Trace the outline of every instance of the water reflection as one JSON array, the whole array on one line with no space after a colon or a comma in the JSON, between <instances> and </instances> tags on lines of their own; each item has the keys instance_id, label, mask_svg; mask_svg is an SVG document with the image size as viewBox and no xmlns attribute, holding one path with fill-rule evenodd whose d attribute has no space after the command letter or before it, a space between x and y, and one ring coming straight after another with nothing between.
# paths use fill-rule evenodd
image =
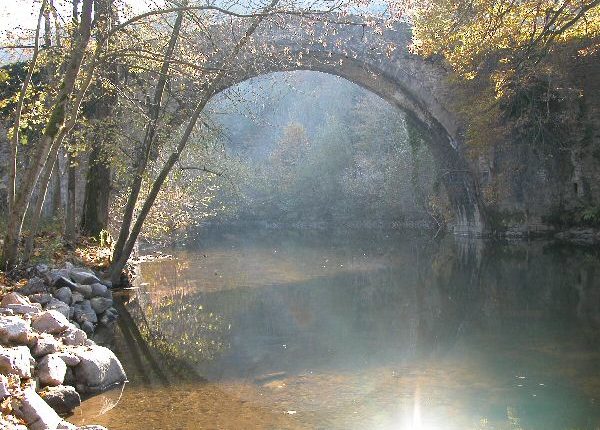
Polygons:
<instances>
[{"instance_id":1,"label":"water reflection","mask_svg":"<svg viewBox=\"0 0 600 430\"><path fill-rule=\"evenodd\" d=\"M561 246L549 243L487 244L450 238L439 241L406 233L376 232L231 232L206 234L191 246L172 252L177 258L143 264L139 293L127 299L116 345L132 380L118 405L101 418L114 429L169 428L207 428L403 429L598 429L600 424L600 377L598 339L600 323L600 294L595 273L600 258L595 250ZM92 421L85 406L76 418L81 422Z\"/></svg>"}]
</instances>

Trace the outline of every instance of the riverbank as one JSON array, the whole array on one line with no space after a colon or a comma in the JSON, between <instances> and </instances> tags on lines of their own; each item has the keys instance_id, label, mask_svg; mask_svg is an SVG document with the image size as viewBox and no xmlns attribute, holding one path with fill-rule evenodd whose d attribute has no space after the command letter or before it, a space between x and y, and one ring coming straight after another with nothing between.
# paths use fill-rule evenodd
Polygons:
<instances>
[{"instance_id":1,"label":"riverbank","mask_svg":"<svg viewBox=\"0 0 600 430\"><path fill-rule=\"evenodd\" d=\"M89 269L66 263L62 268L53 268L40 264L26 271L26 280L10 286L0 284L0 395L1 405L0 428L31 429L102 430L100 426L77 427L64 419L81 403L81 398L102 392L126 381L126 376L121 364L112 351L95 343L91 338L98 329L112 326L118 317L117 312L114 308L110 283L104 281Z\"/></svg>"},{"instance_id":2,"label":"riverbank","mask_svg":"<svg viewBox=\"0 0 600 430\"><path fill-rule=\"evenodd\" d=\"M411 224L362 222L341 224L315 223L288 223L241 221L239 222L204 222L197 231L187 232L185 239L177 242L156 244L146 243L139 248L144 252L159 253L161 249L175 247L198 240L204 231L214 229L224 231L242 232L246 230L283 231L294 231L303 232L307 231L328 232L337 231L341 232L370 230L375 231L404 231L413 233L418 236L423 235L435 238L440 238L447 235L470 239L492 241L523 241L538 240L586 246L595 246L600 244L600 228L584 226L558 227L554 225L541 223L523 224L515 224L489 230L483 235L455 234L451 225L441 227L415 223Z\"/></svg>"}]
</instances>

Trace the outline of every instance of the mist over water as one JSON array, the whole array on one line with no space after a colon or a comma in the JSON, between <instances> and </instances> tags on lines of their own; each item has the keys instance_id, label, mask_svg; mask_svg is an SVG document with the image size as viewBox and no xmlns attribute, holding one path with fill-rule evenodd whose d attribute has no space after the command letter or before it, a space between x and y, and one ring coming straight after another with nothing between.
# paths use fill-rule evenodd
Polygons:
<instances>
[{"instance_id":1,"label":"mist over water","mask_svg":"<svg viewBox=\"0 0 600 430\"><path fill-rule=\"evenodd\" d=\"M187 247L172 250L173 259L143 263L137 293L126 300L125 307L140 329L140 337L117 335L116 346L131 379L117 405L103 415L96 417L98 399L83 405L80 421L104 421L116 429L167 428L442 429L595 429L600 423L600 380L598 340L600 333L600 307L592 276L599 257L594 249L567 247L550 243L488 243L447 238L433 241L430 235L386 230L322 231L264 229L251 231L230 229L208 231ZM149 349L154 360L138 359Z\"/></svg>"}]
</instances>

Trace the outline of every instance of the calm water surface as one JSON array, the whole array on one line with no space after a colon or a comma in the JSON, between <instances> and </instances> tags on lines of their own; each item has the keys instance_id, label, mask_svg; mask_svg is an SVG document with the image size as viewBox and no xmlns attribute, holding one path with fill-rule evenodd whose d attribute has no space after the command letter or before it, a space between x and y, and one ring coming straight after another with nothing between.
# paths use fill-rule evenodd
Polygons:
<instances>
[{"instance_id":1,"label":"calm water surface","mask_svg":"<svg viewBox=\"0 0 600 430\"><path fill-rule=\"evenodd\" d=\"M207 233L184 248L167 251L175 258L142 263L138 292L123 298L122 316L113 346L125 365L131 382L123 388L86 401L72 418L77 423L100 423L114 430L185 429L283 429L452 430L456 429L591 430L600 429L600 253L596 250L543 242L493 244L447 237L441 240L406 232L366 231L227 231Z\"/></svg>"}]
</instances>

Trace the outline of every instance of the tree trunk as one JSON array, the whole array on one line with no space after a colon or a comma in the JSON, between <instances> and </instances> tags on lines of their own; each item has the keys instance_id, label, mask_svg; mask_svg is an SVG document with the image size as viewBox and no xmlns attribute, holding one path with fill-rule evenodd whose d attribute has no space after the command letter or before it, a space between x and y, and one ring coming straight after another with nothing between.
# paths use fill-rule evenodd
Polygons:
<instances>
[{"instance_id":1,"label":"tree trunk","mask_svg":"<svg viewBox=\"0 0 600 430\"><path fill-rule=\"evenodd\" d=\"M52 174L57 165L57 153L53 153L48 157L54 157L55 162L48 161L45 166L39 184L38 194L36 198L34 209L31 214L30 227L30 233L25 242L25 246L23 254L23 262L28 262L31 256L33 249L35 237L37 234L42 213L43 206Z\"/></svg>"},{"instance_id":2,"label":"tree trunk","mask_svg":"<svg viewBox=\"0 0 600 430\"><path fill-rule=\"evenodd\" d=\"M53 193L52 204L53 202L52 211L52 216L56 218L60 215L60 212L62 208L62 185L60 167L59 158L57 155L56 159L55 164L53 171L53 179L54 183L53 188Z\"/></svg>"},{"instance_id":3,"label":"tree trunk","mask_svg":"<svg viewBox=\"0 0 600 430\"><path fill-rule=\"evenodd\" d=\"M89 169L87 174L81 224L81 234L89 236L99 236L100 232L106 229L108 224L109 200L110 194L111 172L109 165L102 156L102 145L98 140L94 139L89 158Z\"/></svg>"},{"instance_id":4,"label":"tree trunk","mask_svg":"<svg viewBox=\"0 0 600 430\"><path fill-rule=\"evenodd\" d=\"M76 169L74 157L69 152L68 159L68 174L67 197L67 204L65 222L65 228L64 237L66 241L72 245L74 245L76 237Z\"/></svg>"},{"instance_id":5,"label":"tree trunk","mask_svg":"<svg viewBox=\"0 0 600 430\"><path fill-rule=\"evenodd\" d=\"M118 238L113 251L112 261L120 261L121 253L130 234L130 228L138 198L141 188L143 179L143 175L146 169L158 123L159 116L162 98L167 80L171 59L175 49L184 15L181 10L177 16L163 60L149 113L149 120L147 124L144 137L140 149L141 156L135 169L135 172L127 202L124 210L123 217Z\"/></svg>"},{"instance_id":6,"label":"tree trunk","mask_svg":"<svg viewBox=\"0 0 600 430\"><path fill-rule=\"evenodd\" d=\"M49 185L53 172L58 180L58 193L54 189L53 202L53 215L57 204L60 205L60 178L58 174L58 146L55 146L56 150L52 150L44 166L38 188L38 192L35 201L34 209L30 218L30 233L26 240L23 255L23 262L27 263L31 257L42 214L44 203L46 199ZM46 49L52 47L50 13L50 8L45 8L44 13L44 45ZM52 67L44 67L46 78L49 82L53 73ZM52 0L49 5L53 6ZM56 161L52 162L53 158Z\"/></svg>"},{"instance_id":7,"label":"tree trunk","mask_svg":"<svg viewBox=\"0 0 600 430\"><path fill-rule=\"evenodd\" d=\"M20 90L19 97L15 111L15 119L12 138L9 141L9 155L10 159L9 168L8 200L9 216L12 212L12 209L15 204L16 196L17 164L17 157L20 134L21 117L27 90L32 78L36 65L37 60L39 53L39 39L41 28L41 20L44 15L46 6L46 0L43 0L40 10L38 18L35 36L35 41L33 54L30 62L27 74Z\"/></svg>"},{"instance_id":8,"label":"tree trunk","mask_svg":"<svg viewBox=\"0 0 600 430\"><path fill-rule=\"evenodd\" d=\"M81 222L81 234L88 236L99 236L100 232L106 229L108 224L109 202L111 187L111 170L107 155L105 151L107 141L112 140L111 126L102 123L110 117L117 102L117 93L106 89L104 85L98 84L91 89L92 99L85 107L86 117L96 124L91 139L91 149L89 157ZM111 29L115 14L112 0L95 0L95 19L99 24L98 44L104 40L108 48L110 41L106 36ZM116 86L118 82L117 67L113 64L109 64L105 71L108 81Z\"/></svg>"}]
</instances>

